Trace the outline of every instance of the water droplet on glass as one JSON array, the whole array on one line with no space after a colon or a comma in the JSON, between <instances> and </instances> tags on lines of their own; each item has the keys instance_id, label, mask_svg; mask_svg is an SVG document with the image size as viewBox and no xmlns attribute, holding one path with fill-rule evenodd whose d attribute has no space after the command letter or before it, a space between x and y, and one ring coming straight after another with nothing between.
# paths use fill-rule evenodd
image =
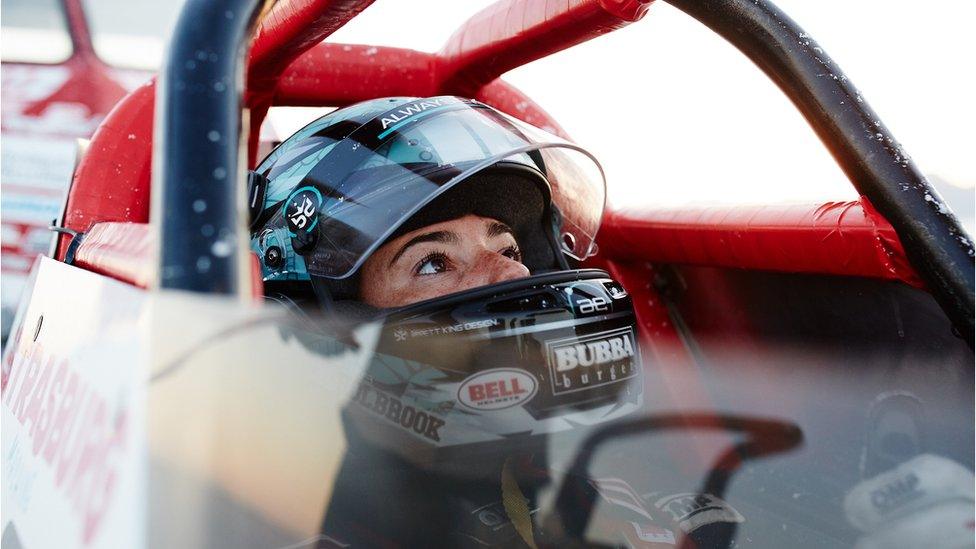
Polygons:
<instances>
[{"instance_id":1,"label":"water droplet on glass","mask_svg":"<svg viewBox=\"0 0 976 549\"><path fill-rule=\"evenodd\" d=\"M222 239L213 243L211 247L211 251L214 256L219 257L228 257L231 253L233 249L231 243L224 239Z\"/></svg>"}]
</instances>

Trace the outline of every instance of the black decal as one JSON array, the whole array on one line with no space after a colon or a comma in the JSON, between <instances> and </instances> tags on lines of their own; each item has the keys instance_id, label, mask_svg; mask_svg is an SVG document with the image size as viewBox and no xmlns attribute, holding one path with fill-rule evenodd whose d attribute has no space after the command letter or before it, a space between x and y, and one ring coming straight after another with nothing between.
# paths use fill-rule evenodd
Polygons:
<instances>
[{"instance_id":1,"label":"black decal","mask_svg":"<svg viewBox=\"0 0 976 549\"><path fill-rule=\"evenodd\" d=\"M416 419L413 424L412 427L415 432L419 434L424 434L427 427L429 418L427 414L423 412L418 412L416 415Z\"/></svg>"},{"instance_id":2,"label":"black decal","mask_svg":"<svg viewBox=\"0 0 976 549\"><path fill-rule=\"evenodd\" d=\"M400 425L406 428L410 428L415 416L416 412L414 408L408 406L404 408L404 409L402 414L400 418Z\"/></svg>"},{"instance_id":3,"label":"black decal","mask_svg":"<svg viewBox=\"0 0 976 549\"><path fill-rule=\"evenodd\" d=\"M385 414L389 400L389 397L388 397L382 393L377 391L375 400L372 407L375 412L381 415Z\"/></svg>"},{"instance_id":4,"label":"black decal","mask_svg":"<svg viewBox=\"0 0 976 549\"><path fill-rule=\"evenodd\" d=\"M395 423L399 422L400 415L402 407L401 403L395 399L391 399L386 415L387 419Z\"/></svg>"},{"instance_id":5,"label":"black decal","mask_svg":"<svg viewBox=\"0 0 976 549\"><path fill-rule=\"evenodd\" d=\"M430 420L426 430L424 434L426 437L439 442L440 438L438 430L441 426L445 425L445 421L439 419L433 416L430 416Z\"/></svg>"}]
</instances>

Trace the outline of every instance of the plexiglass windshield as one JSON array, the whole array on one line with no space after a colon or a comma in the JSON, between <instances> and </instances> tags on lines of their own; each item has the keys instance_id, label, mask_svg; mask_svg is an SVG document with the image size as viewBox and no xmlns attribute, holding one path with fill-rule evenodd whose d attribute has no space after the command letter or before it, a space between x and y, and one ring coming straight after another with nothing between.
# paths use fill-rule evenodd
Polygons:
<instances>
[{"instance_id":1,"label":"plexiglass windshield","mask_svg":"<svg viewBox=\"0 0 976 549\"><path fill-rule=\"evenodd\" d=\"M150 442L151 545L163 547L686 547L908 547L943 546L950 538L972 544L973 384L972 352L952 334L938 306L925 292L890 282L687 268L665 298L674 316L639 326L642 400L637 404L624 389L600 394L620 397L605 419L582 420L580 400L558 410L537 403L585 384L608 383L615 356L629 356L627 333L547 317L545 299L486 301L480 322L465 319L473 310L400 328L365 325L350 332L334 328L333 319L298 316L240 321L223 309L194 307L173 311L171 330L159 343L158 361L148 390ZM555 384L533 372L512 371L510 355L485 353L473 364L470 351L488 335L502 333L551 351L538 368L568 375ZM455 371L478 367L479 377L447 379L432 357L452 358ZM541 338L546 323L560 334ZM634 300L648 299L636 283ZM596 330L607 346L587 337ZM558 428L535 431L547 422Z\"/></svg>"}]
</instances>

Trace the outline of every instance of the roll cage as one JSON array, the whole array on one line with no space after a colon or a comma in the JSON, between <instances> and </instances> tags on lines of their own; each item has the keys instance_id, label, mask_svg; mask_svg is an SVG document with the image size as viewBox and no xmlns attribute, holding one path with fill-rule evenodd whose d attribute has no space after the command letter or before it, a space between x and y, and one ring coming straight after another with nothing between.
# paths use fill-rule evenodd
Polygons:
<instances>
[{"instance_id":1,"label":"roll cage","mask_svg":"<svg viewBox=\"0 0 976 549\"><path fill-rule=\"evenodd\" d=\"M395 48L321 42L371 4L371 0L260 3L252 0L189 0L181 14L161 78L128 96L94 137L94 142L110 145L113 159L94 151L80 163L70 194L62 226L81 233L97 222L148 222L150 165L152 169L153 219L158 222L158 264L149 277L158 287L227 294L246 293L249 275L242 210L244 167L254 165L259 127L271 105L342 105L379 96L456 94L471 96L565 136L565 132L540 106L498 77L506 71L640 20L651 6L646 0L580 2L558 6L514 0L501 0L470 19L455 32L440 51L431 54ZM863 234L858 255L869 257L842 265L822 244L811 247L821 259L806 267L812 272L834 272L891 278L926 287L972 347L974 306L973 243L960 224L835 62L806 33L771 2L743 0L667 0L732 43L758 65L794 102L862 196L859 202L800 212L783 227L788 239L848 226L848 234ZM623 235L625 240L658 240L669 220L611 211L604 224L604 235ZM713 224L698 212L691 217L705 229L692 236L706 243L734 230L756 235L756 227ZM789 259L778 262L739 252L729 266L795 271ZM701 264L723 264L722 259L683 251L669 258L666 242L662 259L644 253L644 260L668 259ZM629 254L607 237L607 259ZM113 200L108 205L93 199L112 186ZM65 258L70 238L61 236L58 257ZM214 248L214 236L236 244ZM195 268L202 257L208 260L206 272ZM117 168L122 173L100 177ZM335 85L319 85L327 77Z\"/></svg>"},{"instance_id":2,"label":"roll cage","mask_svg":"<svg viewBox=\"0 0 976 549\"><path fill-rule=\"evenodd\" d=\"M245 168L254 165L258 128L271 105L342 105L379 96L457 94L472 96L533 124L566 134L540 106L498 77L508 70L641 19L651 2L595 0L564 4L503 0L467 21L438 53L320 42L371 4L366 0L259 3L252 0L189 0L178 24L168 61L159 79L127 95L99 129L76 172L62 219L57 251L60 260L140 286L247 297L262 291L246 247ZM818 309L816 322L770 313L765 320L776 327L791 319L803 339L811 335L810 325L825 326L844 302L858 300L850 311L873 313L855 320L838 347L863 339L865 346L883 346L906 331L901 318L878 306L894 302L864 282L897 281L886 289L910 305L927 289L972 347L973 309L973 242L835 64L784 14L764 0L670 1L743 50L793 100L863 196L852 202L730 210L674 209L656 213L626 210L606 212L598 262L628 289L636 306L643 346L662 368L654 383L663 392L675 388L685 411L606 426L588 436L572 467L582 478L601 443L634 435L678 429L719 429L744 435L715 461L701 491L722 494L739 462L789 450L805 441L800 425L710 411L707 387L682 380L675 374L707 362L681 322L706 316L693 300L670 294L681 285L667 267L692 264L684 276L702 288L716 288L712 295L694 294L697 301L727 303L713 297L738 290L775 289L776 305L795 295L796 279L781 280L768 272L835 276L843 282L810 276L800 280L814 290L803 303ZM593 509L593 494L570 482L561 485L555 519L582 532ZM927 325L918 335L941 362L945 355L930 316L906 314L903 320ZM886 316L894 316L886 339L869 339ZM694 373L737 375L729 363ZM726 287L715 284L715 267L732 271ZM825 351L809 359L818 369L832 355ZM149 382L175 378L173 369L165 369ZM162 396L154 404L160 410L177 402ZM763 271L753 280L739 280L744 271ZM241 426L250 441L254 425L244 420ZM767 387L741 391L753 399ZM946 377L932 391L942 391L953 379ZM764 360L779 368L775 352ZM896 359L911 362L911 353ZM854 351L850 363L863 357Z\"/></svg>"}]
</instances>

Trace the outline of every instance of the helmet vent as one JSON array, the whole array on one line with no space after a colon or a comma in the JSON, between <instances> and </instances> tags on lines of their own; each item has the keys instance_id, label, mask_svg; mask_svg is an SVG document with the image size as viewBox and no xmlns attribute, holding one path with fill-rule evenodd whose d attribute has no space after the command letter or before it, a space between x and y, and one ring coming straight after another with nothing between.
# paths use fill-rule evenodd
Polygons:
<instances>
[{"instance_id":1,"label":"helmet vent","mask_svg":"<svg viewBox=\"0 0 976 549\"><path fill-rule=\"evenodd\" d=\"M563 232L561 239L561 244L565 252L570 253L574 253L576 246L576 239L574 235L568 232Z\"/></svg>"}]
</instances>

